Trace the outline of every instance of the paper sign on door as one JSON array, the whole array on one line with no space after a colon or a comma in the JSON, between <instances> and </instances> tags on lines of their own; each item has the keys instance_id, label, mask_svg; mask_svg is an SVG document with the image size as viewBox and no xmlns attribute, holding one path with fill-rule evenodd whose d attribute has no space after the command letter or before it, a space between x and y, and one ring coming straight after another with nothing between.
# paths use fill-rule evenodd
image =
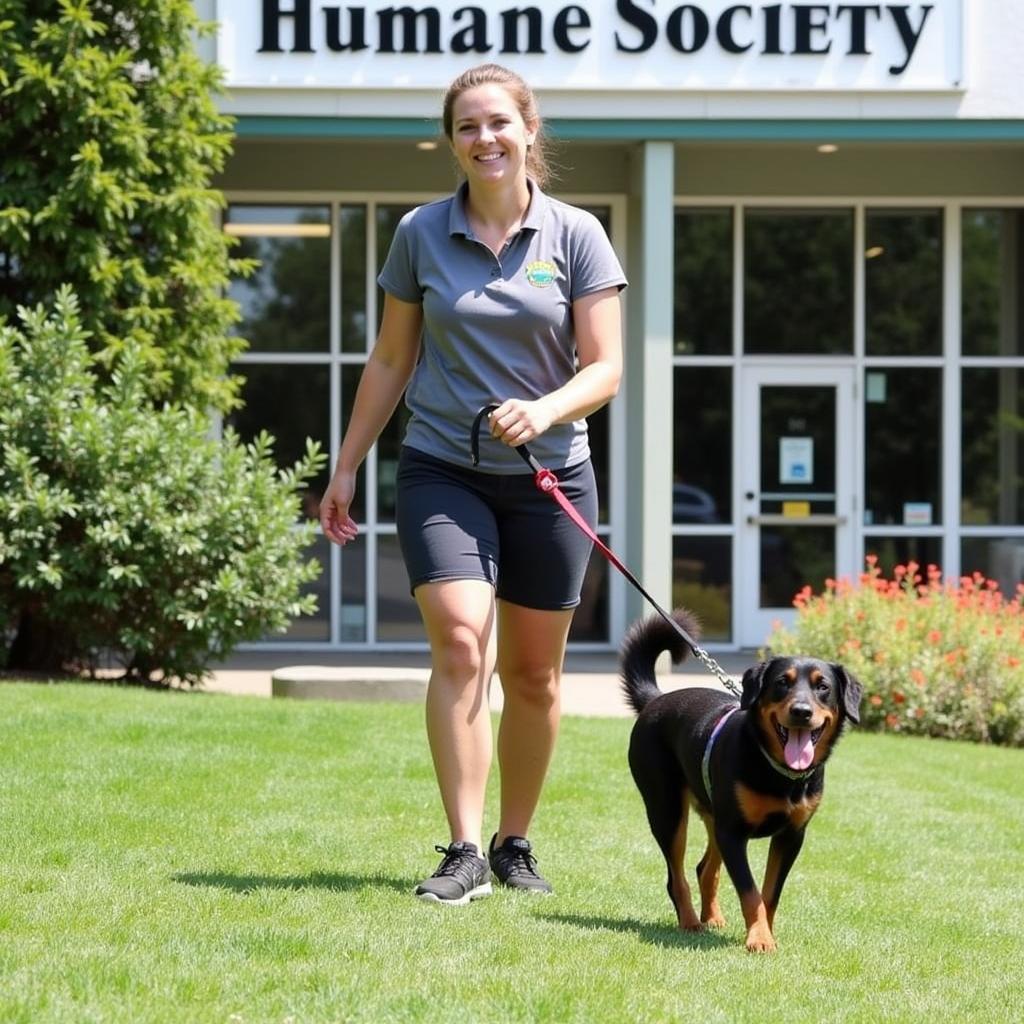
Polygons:
<instances>
[{"instance_id":1,"label":"paper sign on door","mask_svg":"<svg viewBox=\"0 0 1024 1024\"><path fill-rule=\"evenodd\" d=\"M813 470L814 442L812 437L782 437L779 441L780 484L813 484Z\"/></svg>"}]
</instances>

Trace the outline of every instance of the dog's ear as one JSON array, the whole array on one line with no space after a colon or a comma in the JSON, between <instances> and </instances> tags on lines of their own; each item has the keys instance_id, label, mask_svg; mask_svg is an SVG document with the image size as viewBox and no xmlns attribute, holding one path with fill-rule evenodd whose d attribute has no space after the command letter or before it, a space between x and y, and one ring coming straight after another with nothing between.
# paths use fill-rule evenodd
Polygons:
<instances>
[{"instance_id":1,"label":"dog's ear","mask_svg":"<svg viewBox=\"0 0 1024 1024\"><path fill-rule=\"evenodd\" d=\"M859 708L863 694L862 684L840 664L832 663L831 666L839 683L842 708L849 719L855 724L859 724Z\"/></svg>"},{"instance_id":2,"label":"dog's ear","mask_svg":"<svg viewBox=\"0 0 1024 1024\"><path fill-rule=\"evenodd\" d=\"M762 692L765 674L768 666L768 662L763 662L749 668L744 672L742 680L742 695L740 703L741 709L747 709L755 703Z\"/></svg>"}]
</instances>

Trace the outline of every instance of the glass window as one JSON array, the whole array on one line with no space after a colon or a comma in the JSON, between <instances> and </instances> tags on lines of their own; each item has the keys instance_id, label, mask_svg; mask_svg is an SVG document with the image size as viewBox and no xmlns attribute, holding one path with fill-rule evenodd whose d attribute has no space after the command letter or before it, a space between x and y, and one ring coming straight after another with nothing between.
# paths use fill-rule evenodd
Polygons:
<instances>
[{"instance_id":1,"label":"glass window","mask_svg":"<svg viewBox=\"0 0 1024 1024\"><path fill-rule=\"evenodd\" d=\"M367 331L366 306L367 293L366 278L367 211L365 205L343 205L340 209L341 280L340 299L341 352L366 352L370 342Z\"/></svg>"},{"instance_id":2,"label":"glass window","mask_svg":"<svg viewBox=\"0 0 1024 1024\"><path fill-rule=\"evenodd\" d=\"M417 605L410 594L409 581L396 535L386 535L377 537L377 590L378 640L386 642L397 642L401 641L425 643L426 637Z\"/></svg>"},{"instance_id":3,"label":"glass window","mask_svg":"<svg viewBox=\"0 0 1024 1024\"><path fill-rule=\"evenodd\" d=\"M1012 368L964 368L962 372L962 450L961 517L964 524L1003 525L1024 525L1024 371Z\"/></svg>"},{"instance_id":4,"label":"glass window","mask_svg":"<svg viewBox=\"0 0 1024 1024\"><path fill-rule=\"evenodd\" d=\"M937 536L867 536L864 541L865 554L875 554L878 559L878 567L886 578L892 578L894 567L898 565L906 566L910 561L916 562L920 567L922 578L926 578L926 570L928 565L942 566L942 538Z\"/></svg>"},{"instance_id":5,"label":"glass window","mask_svg":"<svg viewBox=\"0 0 1024 1024\"><path fill-rule=\"evenodd\" d=\"M235 330L249 341L250 350L261 352L324 352L328 350L330 339L330 234L329 208L325 206L233 205L228 207L224 229L227 234L241 239L232 256L257 259L260 263L249 277L233 279L228 290L229 297L240 303L242 318Z\"/></svg>"},{"instance_id":6,"label":"glass window","mask_svg":"<svg viewBox=\"0 0 1024 1024\"><path fill-rule=\"evenodd\" d=\"M245 378L241 396L245 406L229 414L228 421L235 428L242 439L249 441L265 429L275 438L274 452L276 464L283 468L291 466L305 454L307 438L319 441L326 452L329 435L329 369L325 366L252 364L236 365L236 371ZM329 466L325 464L318 475L308 483L303 496L303 512L309 518L317 518L320 500L329 479Z\"/></svg>"},{"instance_id":7,"label":"glass window","mask_svg":"<svg viewBox=\"0 0 1024 1024\"><path fill-rule=\"evenodd\" d=\"M346 364L341 366L341 411L342 435L347 430L359 381L363 370L363 364L355 365ZM364 523L366 519L366 474L365 463L358 469L356 484L356 492L350 508L350 514L357 523Z\"/></svg>"},{"instance_id":8,"label":"glass window","mask_svg":"<svg viewBox=\"0 0 1024 1024\"><path fill-rule=\"evenodd\" d=\"M961 552L961 575L969 576L978 571L987 578L996 581L1003 596L1011 600L1018 594L1017 587L1024 582L1024 537L1008 538L971 537L962 539Z\"/></svg>"},{"instance_id":9,"label":"glass window","mask_svg":"<svg viewBox=\"0 0 1024 1024\"><path fill-rule=\"evenodd\" d=\"M866 325L866 350L871 355L938 355L942 350L942 213L938 210L868 210L866 216L865 251Z\"/></svg>"},{"instance_id":10,"label":"glass window","mask_svg":"<svg viewBox=\"0 0 1024 1024\"><path fill-rule=\"evenodd\" d=\"M732 435L732 370L728 367L699 367L687 366L674 369L673 523L726 523L731 521Z\"/></svg>"},{"instance_id":11,"label":"glass window","mask_svg":"<svg viewBox=\"0 0 1024 1024\"><path fill-rule=\"evenodd\" d=\"M376 233L377 259L376 276L380 273L386 260L397 227L402 217L413 208L411 203L401 205L378 205L376 212ZM378 287L377 327L379 328L383 313L384 295L383 290Z\"/></svg>"},{"instance_id":12,"label":"glass window","mask_svg":"<svg viewBox=\"0 0 1024 1024\"><path fill-rule=\"evenodd\" d=\"M1024 318L1020 309L1024 290L1024 210L975 210L963 211L962 228L962 348L965 355L1024 355Z\"/></svg>"},{"instance_id":13,"label":"glass window","mask_svg":"<svg viewBox=\"0 0 1024 1024\"><path fill-rule=\"evenodd\" d=\"M744 212L744 350L749 354L844 354L853 352L853 210L754 209Z\"/></svg>"},{"instance_id":14,"label":"glass window","mask_svg":"<svg viewBox=\"0 0 1024 1024\"><path fill-rule=\"evenodd\" d=\"M733 310L733 219L731 209L678 209L675 214L674 239L674 349L677 354L728 354L732 352Z\"/></svg>"},{"instance_id":15,"label":"glass window","mask_svg":"<svg viewBox=\"0 0 1024 1024\"><path fill-rule=\"evenodd\" d=\"M941 522L941 423L942 372L939 368L869 369L865 372L865 524L931 525Z\"/></svg>"},{"instance_id":16,"label":"glass window","mask_svg":"<svg viewBox=\"0 0 1024 1024\"><path fill-rule=\"evenodd\" d=\"M569 642L576 643L588 642L593 643L606 643L609 638L609 564L604 555L595 549L591 555L581 591L581 601L575 612L569 634ZM606 536L603 540L607 543Z\"/></svg>"},{"instance_id":17,"label":"glass window","mask_svg":"<svg viewBox=\"0 0 1024 1024\"><path fill-rule=\"evenodd\" d=\"M312 593L317 597L317 611L311 615L302 615L295 619L284 633L276 633L270 634L262 639L274 642L286 641L325 642L330 640L330 555L329 550L330 544L325 537L316 536L305 553L304 561L314 558L321 563L321 573L318 578L302 586L301 591L302 596Z\"/></svg>"},{"instance_id":18,"label":"glass window","mask_svg":"<svg viewBox=\"0 0 1024 1024\"><path fill-rule=\"evenodd\" d=\"M732 542L729 536L675 536L673 540L673 568L672 599L673 607L687 607L696 614L702 625L702 639L706 641L728 641L731 637L731 619L732 597L731 583L732 563Z\"/></svg>"},{"instance_id":19,"label":"glass window","mask_svg":"<svg viewBox=\"0 0 1024 1024\"><path fill-rule=\"evenodd\" d=\"M344 643L361 643L367 641L367 596L366 539L365 535L360 535L340 549L340 576L341 598L340 621L340 640Z\"/></svg>"}]
</instances>

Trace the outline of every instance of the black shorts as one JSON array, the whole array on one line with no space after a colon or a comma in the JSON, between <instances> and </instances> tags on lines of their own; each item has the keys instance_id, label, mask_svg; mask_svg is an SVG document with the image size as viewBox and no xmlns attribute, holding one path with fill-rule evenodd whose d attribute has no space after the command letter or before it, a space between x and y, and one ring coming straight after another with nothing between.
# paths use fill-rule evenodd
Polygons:
<instances>
[{"instance_id":1,"label":"black shorts","mask_svg":"<svg viewBox=\"0 0 1024 1024\"><path fill-rule=\"evenodd\" d=\"M412 591L422 583L476 578L493 584L498 598L526 607L544 610L568 609L577 605L593 544L550 495L537 490L532 472L508 475L486 473L449 463L407 446L402 446L397 475L396 519L398 535ZM596 524L598 502L593 467L589 460L556 472L561 489L592 527Z\"/></svg>"}]
</instances>

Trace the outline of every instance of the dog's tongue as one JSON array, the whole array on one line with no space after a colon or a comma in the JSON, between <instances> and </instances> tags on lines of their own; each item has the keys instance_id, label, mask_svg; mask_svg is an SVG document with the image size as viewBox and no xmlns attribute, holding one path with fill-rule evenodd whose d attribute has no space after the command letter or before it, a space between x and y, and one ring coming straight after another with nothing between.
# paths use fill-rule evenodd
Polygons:
<instances>
[{"instance_id":1,"label":"dog's tongue","mask_svg":"<svg viewBox=\"0 0 1024 1024\"><path fill-rule=\"evenodd\" d=\"M798 729L790 728L785 746L784 755L787 765L793 770L804 770L811 765L814 755L814 746L812 740L812 734L810 729Z\"/></svg>"}]
</instances>

